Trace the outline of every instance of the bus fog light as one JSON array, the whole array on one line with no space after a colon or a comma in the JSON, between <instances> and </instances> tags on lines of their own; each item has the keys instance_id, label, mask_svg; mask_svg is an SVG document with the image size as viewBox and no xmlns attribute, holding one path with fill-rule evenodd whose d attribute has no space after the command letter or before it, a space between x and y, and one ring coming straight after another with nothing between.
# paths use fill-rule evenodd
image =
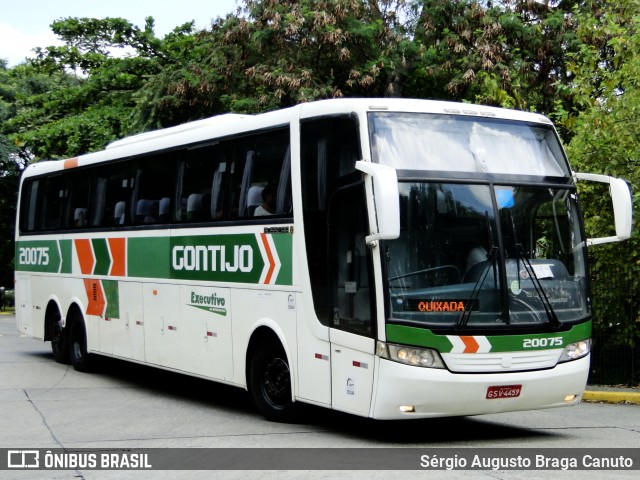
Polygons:
<instances>
[{"instance_id":1,"label":"bus fog light","mask_svg":"<svg viewBox=\"0 0 640 480\"><path fill-rule=\"evenodd\" d=\"M590 352L591 348L591 339L581 341L572 343L566 346L559 360L559 363L574 360L581 358L585 356Z\"/></svg>"},{"instance_id":2,"label":"bus fog light","mask_svg":"<svg viewBox=\"0 0 640 480\"><path fill-rule=\"evenodd\" d=\"M400 412L405 413L415 413L415 406L411 405L403 405L399 407Z\"/></svg>"},{"instance_id":3,"label":"bus fog light","mask_svg":"<svg viewBox=\"0 0 640 480\"><path fill-rule=\"evenodd\" d=\"M567 403L574 401L576 399L576 395L567 395L564 400Z\"/></svg>"},{"instance_id":4,"label":"bus fog light","mask_svg":"<svg viewBox=\"0 0 640 480\"><path fill-rule=\"evenodd\" d=\"M440 356L435 350L388 344L389 359L401 363L414 366L430 368L445 368Z\"/></svg>"}]
</instances>

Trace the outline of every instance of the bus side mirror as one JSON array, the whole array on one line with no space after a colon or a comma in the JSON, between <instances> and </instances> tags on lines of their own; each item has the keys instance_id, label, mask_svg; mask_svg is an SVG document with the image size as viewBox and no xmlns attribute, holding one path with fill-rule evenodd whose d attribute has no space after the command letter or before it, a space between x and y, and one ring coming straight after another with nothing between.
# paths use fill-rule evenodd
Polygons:
<instances>
[{"instance_id":1,"label":"bus side mirror","mask_svg":"<svg viewBox=\"0 0 640 480\"><path fill-rule=\"evenodd\" d=\"M631 236L632 226L632 201L630 189L626 182L622 179L603 175L584 173L574 173L575 178L580 180L593 181L601 183L609 184L609 189L614 211L616 235L614 236L587 239L587 246L620 241L627 239Z\"/></svg>"},{"instance_id":2,"label":"bus side mirror","mask_svg":"<svg viewBox=\"0 0 640 480\"><path fill-rule=\"evenodd\" d=\"M372 228L372 234L366 237L367 244L371 244L379 240L392 239L399 238L400 232L399 195L397 174L395 169L388 166L362 161L356 161L356 169L370 176L373 181L373 195L377 225Z\"/></svg>"}]
</instances>

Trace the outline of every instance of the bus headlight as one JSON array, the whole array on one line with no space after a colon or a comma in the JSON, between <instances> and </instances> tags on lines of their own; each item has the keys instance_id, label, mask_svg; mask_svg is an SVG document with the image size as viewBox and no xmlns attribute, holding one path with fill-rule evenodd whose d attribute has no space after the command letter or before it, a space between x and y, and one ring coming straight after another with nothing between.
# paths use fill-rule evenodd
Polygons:
<instances>
[{"instance_id":1,"label":"bus headlight","mask_svg":"<svg viewBox=\"0 0 640 480\"><path fill-rule=\"evenodd\" d=\"M587 339L579 342L572 343L566 346L559 360L559 363L575 360L585 356L590 352L591 348L591 339Z\"/></svg>"},{"instance_id":2,"label":"bus headlight","mask_svg":"<svg viewBox=\"0 0 640 480\"><path fill-rule=\"evenodd\" d=\"M438 352L432 349L417 348L415 347L391 344L386 344L383 342L378 342L377 347L377 354L383 358L409 365L430 368L445 368L444 364Z\"/></svg>"}]
</instances>

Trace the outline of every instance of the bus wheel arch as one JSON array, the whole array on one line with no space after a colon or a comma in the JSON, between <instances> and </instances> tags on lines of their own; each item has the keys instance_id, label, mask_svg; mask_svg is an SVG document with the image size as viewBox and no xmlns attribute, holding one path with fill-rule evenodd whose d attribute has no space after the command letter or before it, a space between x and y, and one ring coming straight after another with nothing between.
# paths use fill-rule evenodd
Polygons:
<instances>
[{"instance_id":1,"label":"bus wheel arch","mask_svg":"<svg viewBox=\"0 0 640 480\"><path fill-rule=\"evenodd\" d=\"M88 353L87 346L87 337L85 320L80 307L76 304L72 304L67 315L68 335L68 351L70 362L76 371L85 372L91 371L92 363L92 355Z\"/></svg>"},{"instance_id":2,"label":"bus wheel arch","mask_svg":"<svg viewBox=\"0 0 640 480\"><path fill-rule=\"evenodd\" d=\"M52 352L55 360L59 363L68 364L70 360L69 356L68 339L69 330L65 327L59 306L56 301L50 299L45 312L45 324L44 341L51 341Z\"/></svg>"},{"instance_id":3,"label":"bus wheel arch","mask_svg":"<svg viewBox=\"0 0 640 480\"><path fill-rule=\"evenodd\" d=\"M298 406L293 399L293 378L291 370L291 363L286 351L279 337L272 329L263 326L257 329L251 337L247 351L246 364L246 372L247 386L250 394L259 411L270 421L288 422L295 421L297 415Z\"/></svg>"}]
</instances>

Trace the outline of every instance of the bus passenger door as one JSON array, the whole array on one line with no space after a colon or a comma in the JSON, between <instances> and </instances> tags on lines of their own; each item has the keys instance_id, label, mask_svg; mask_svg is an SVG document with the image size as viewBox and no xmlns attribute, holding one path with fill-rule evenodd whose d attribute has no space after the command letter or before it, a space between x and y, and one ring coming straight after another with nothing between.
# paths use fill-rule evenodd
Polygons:
<instances>
[{"instance_id":1,"label":"bus passenger door","mask_svg":"<svg viewBox=\"0 0 640 480\"><path fill-rule=\"evenodd\" d=\"M330 334L331 348L332 395L332 405L333 409L364 415L369 415L373 388L375 343L374 338L375 318L371 261L371 254L365 240L368 230L364 188L362 181L337 189L331 200L329 211L328 228L330 291L332 313Z\"/></svg>"}]
</instances>

